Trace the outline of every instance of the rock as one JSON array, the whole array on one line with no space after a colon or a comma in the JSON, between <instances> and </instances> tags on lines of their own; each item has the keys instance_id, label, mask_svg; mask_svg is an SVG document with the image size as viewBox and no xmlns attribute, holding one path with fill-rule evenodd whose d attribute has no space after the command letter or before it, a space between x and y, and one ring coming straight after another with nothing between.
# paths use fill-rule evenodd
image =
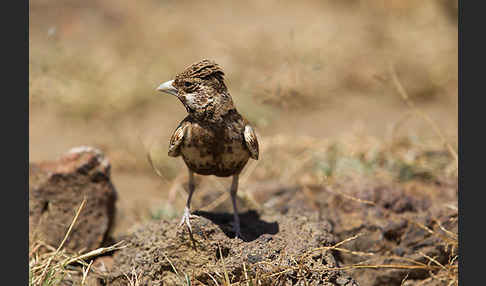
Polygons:
<instances>
[{"instance_id":1,"label":"rock","mask_svg":"<svg viewBox=\"0 0 486 286\"><path fill-rule=\"evenodd\" d=\"M91 147L77 147L64 154L59 160L55 161L36 163L30 163L29 170L29 244L39 240L57 248L65 236L78 208L82 202L84 197L87 200L64 246L65 249L72 251L90 250L98 248L102 245L112 225L115 211L116 191L110 179L110 163L99 150Z\"/></svg>"},{"instance_id":2,"label":"rock","mask_svg":"<svg viewBox=\"0 0 486 286\"><path fill-rule=\"evenodd\" d=\"M233 238L231 229L232 213L217 213L195 212L198 216L191 220L193 241L186 228L178 228L178 220L161 220L139 225L125 239L128 246L114 253L114 271L106 285L127 285L127 276L138 275L141 285L186 285L185 281L186 277L191 280L191 285L216 285L215 280L222 286L225 271L231 283L253 278L253 285L257 276L263 285L274 285L279 281L280 285L359 285L342 270L328 270L339 266L331 251L311 251L316 248L337 243L331 232L331 224L327 221L318 219L316 214L308 216L294 213L283 215L276 213L260 216L255 212L240 213L243 240Z\"/></svg>"}]
</instances>

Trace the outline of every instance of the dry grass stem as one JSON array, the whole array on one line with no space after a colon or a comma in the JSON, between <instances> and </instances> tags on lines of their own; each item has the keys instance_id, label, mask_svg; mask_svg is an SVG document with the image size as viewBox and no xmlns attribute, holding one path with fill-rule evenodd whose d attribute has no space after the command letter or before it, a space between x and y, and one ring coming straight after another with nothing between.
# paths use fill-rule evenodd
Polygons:
<instances>
[{"instance_id":1,"label":"dry grass stem","mask_svg":"<svg viewBox=\"0 0 486 286\"><path fill-rule=\"evenodd\" d=\"M87 267L83 266L83 275L81 283L81 285L85 286L83 285L85 285L87 276L91 268L92 264L94 260L91 260Z\"/></svg>"},{"instance_id":2,"label":"dry grass stem","mask_svg":"<svg viewBox=\"0 0 486 286\"><path fill-rule=\"evenodd\" d=\"M169 180L162 174L158 168L156 168L153 162L151 157L150 152L149 153L148 151L146 156L149 163L154 172L168 185L170 185Z\"/></svg>"},{"instance_id":3,"label":"dry grass stem","mask_svg":"<svg viewBox=\"0 0 486 286\"><path fill-rule=\"evenodd\" d=\"M423 256L429 260L429 262L431 262L442 268L443 270L447 270L445 266L440 263L435 259L427 255L422 252L419 252L419 254Z\"/></svg>"},{"instance_id":4,"label":"dry grass stem","mask_svg":"<svg viewBox=\"0 0 486 286\"><path fill-rule=\"evenodd\" d=\"M248 275L246 267L246 263L244 261L243 263L243 267L245 280L248 281ZM249 286L249 282L246 282L246 285Z\"/></svg>"},{"instance_id":5,"label":"dry grass stem","mask_svg":"<svg viewBox=\"0 0 486 286\"><path fill-rule=\"evenodd\" d=\"M102 254L120 249L122 250L124 241L121 241L109 247L100 248L83 254L74 254L66 253L63 247L69 236L80 214L86 203L87 199L85 198L80 205L62 241L59 246L55 248L41 241L37 241L30 252L30 259L29 264L31 279L30 285L49 285L56 279L60 280L64 275L81 274L82 278L81 283L86 280L88 273L95 270L91 268L93 260L89 264L85 261L86 259L93 258ZM69 270L65 268L74 263L78 263L82 265L82 270ZM52 252L45 253L39 256L37 253L41 246Z\"/></svg>"},{"instance_id":6,"label":"dry grass stem","mask_svg":"<svg viewBox=\"0 0 486 286\"><path fill-rule=\"evenodd\" d=\"M165 253L164 251L163 254L164 256L171 266L175 274L179 277L179 274L177 270L171 261Z\"/></svg>"},{"instance_id":7,"label":"dry grass stem","mask_svg":"<svg viewBox=\"0 0 486 286\"><path fill-rule=\"evenodd\" d=\"M225 281L225 285L229 286L230 285L231 285L230 281L226 267L223 255L222 254L221 248L219 244L218 245L219 253L223 268L224 275Z\"/></svg>"},{"instance_id":8,"label":"dry grass stem","mask_svg":"<svg viewBox=\"0 0 486 286\"><path fill-rule=\"evenodd\" d=\"M394 84L397 90L401 96L410 108L417 114L427 121L434 131L440 138L443 143L446 147L449 152L454 159L456 163L456 170L458 170L458 157L457 153L451 145L446 139L442 132L438 126L427 114L422 111L417 107L415 105L411 100L408 95L405 89L401 83L396 73L394 66L390 63L390 73Z\"/></svg>"},{"instance_id":9,"label":"dry grass stem","mask_svg":"<svg viewBox=\"0 0 486 286\"><path fill-rule=\"evenodd\" d=\"M43 281L49 267L52 261L58 254L60 250L63 246L69 235L79 215L85 204L87 199L85 198L84 198L80 205L80 206L76 212L76 213L71 224L68 229L65 236L53 255L51 256L46 264L44 269L40 277L39 276L39 281Z\"/></svg>"},{"instance_id":10,"label":"dry grass stem","mask_svg":"<svg viewBox=\"0 0 486 286\"><path fill-rule=\"evenodd\" d=\"M216 208L217 207L229 198L230 194L227 192L223 193L219 196L219 197L214 200L208 205L201 208L201 210L208 211L210 211Z\"/></svg>"},{"instance_id":11,"label":"dry grass stem","mask_svg":"<svg viewBox=\"0 0 486 286\"><path fill-rule=\"evenodd\" d=\"M208 272L205 272L213 281L215 284L215 285L219 286L219 284L215 278L213 278L215 277Z\"/></svg>"},{"instance_id":12,"label":"dry grass stem","mask_svg":"<svg viewBox=\"0 0 486 286\"><path fill-rule=\"evenodd\" d=\"M126 278L130 286L140 286L140 282L139 281L141 274L141 272L137 275L135 268L133 268L130 276L129 276L126 274L124 274L125 278Z\"/></svg>"},{"instance_id":13,"label":"dry grass stem","mask_svg":"<svg viewBox=\"0 0 486 286\"><path fill-rule=\"evenodd\" d=\"M113 245L112 246L99 248L86 253L69 259L63 263L63 267L73 263L76 262L81 262L84 260L104 254L116 250L122 249L126 247L126 245L122 245L126 242L122 240L118 242Z\"/></svg>"}]
</instances>

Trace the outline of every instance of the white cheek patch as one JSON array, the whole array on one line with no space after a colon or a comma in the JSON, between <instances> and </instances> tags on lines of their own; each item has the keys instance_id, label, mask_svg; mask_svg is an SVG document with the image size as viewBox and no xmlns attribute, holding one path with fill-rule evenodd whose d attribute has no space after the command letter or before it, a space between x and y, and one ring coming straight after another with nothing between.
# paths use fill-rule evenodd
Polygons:
<instances>
[{"instance_id":1,"label":"white cheek patch","mask_svg":"<svg viewBox=\"0 0 486 286\"><path fill-rule=\"evenodd\" d=\"M184 95L185 100L186 104L187 104L192 107L193 106L196 104L196 94L194 93L188 93Z\"/></svg>"},{"instance_id":2,"label":"white cheek patch","mask_svg":"<svg viewBox=\"0 0 486 286\"><path fill-rule=\"evenodd\" d=\"M205 98L206 100L203 99L198 97L197 94L198 93L188 93L184 95L185 102L191 109L202 108L206 107L209 104L214 100L211 98Z\"/></svg>"}]
</instances>

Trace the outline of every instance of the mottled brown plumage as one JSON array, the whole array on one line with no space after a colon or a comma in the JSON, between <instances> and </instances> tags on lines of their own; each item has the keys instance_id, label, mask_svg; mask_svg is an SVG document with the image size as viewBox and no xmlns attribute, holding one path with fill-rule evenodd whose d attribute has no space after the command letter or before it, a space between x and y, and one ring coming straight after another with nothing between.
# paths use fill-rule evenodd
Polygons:
<instances>
[{"instance_id":1,"label":"mottled brown plumage","mask_svg":"<svg viewBox=\"0 0 486 286\"><path fill-rule=\"evenodd\" d=\"M221 67L213 61L204 59L187 67L182 73L176 75L175 79L164 83L159 86L158 90L174 95L180 100L189 114L178 126L171 137L168 154L174 157L182 156L189 170L189 197L181 224L185 223L190 227L189 219L190 215L189 209L191 197L194 190L193 173L223 177L233 176L231 191L235 217L235 227L236 237L241 236L235 198L238 184L238 176L250 158L257 160L259 155L258 141L251 125L237 112L224 80L224 73Z\"/></svg>"}]
</instances>

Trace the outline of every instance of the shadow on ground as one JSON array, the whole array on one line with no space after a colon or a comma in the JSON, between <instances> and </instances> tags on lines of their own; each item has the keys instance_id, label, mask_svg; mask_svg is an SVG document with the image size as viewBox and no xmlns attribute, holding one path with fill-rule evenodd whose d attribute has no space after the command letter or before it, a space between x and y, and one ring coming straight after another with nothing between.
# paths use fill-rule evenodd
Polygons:
<instances>
[{"instance_id":1,"label":"shadow on ground","mask_svg":"<svg viewBox=\"0 0 486 286\"><path fill-rule=\"evenodd\" d=\"M269 234L273 235L279 233L279 225L276 221L272 222L267 222L260 219L260 215L254 210L250 210L239 214L241 226L242 240L246 242L254 241L264 234ZM200 211L197 211L192 214L203 217L218 225L227 237L231 238L235 238L235 233L233 230L233 213L220 213Z\"/></svg>"}]
</instances>

